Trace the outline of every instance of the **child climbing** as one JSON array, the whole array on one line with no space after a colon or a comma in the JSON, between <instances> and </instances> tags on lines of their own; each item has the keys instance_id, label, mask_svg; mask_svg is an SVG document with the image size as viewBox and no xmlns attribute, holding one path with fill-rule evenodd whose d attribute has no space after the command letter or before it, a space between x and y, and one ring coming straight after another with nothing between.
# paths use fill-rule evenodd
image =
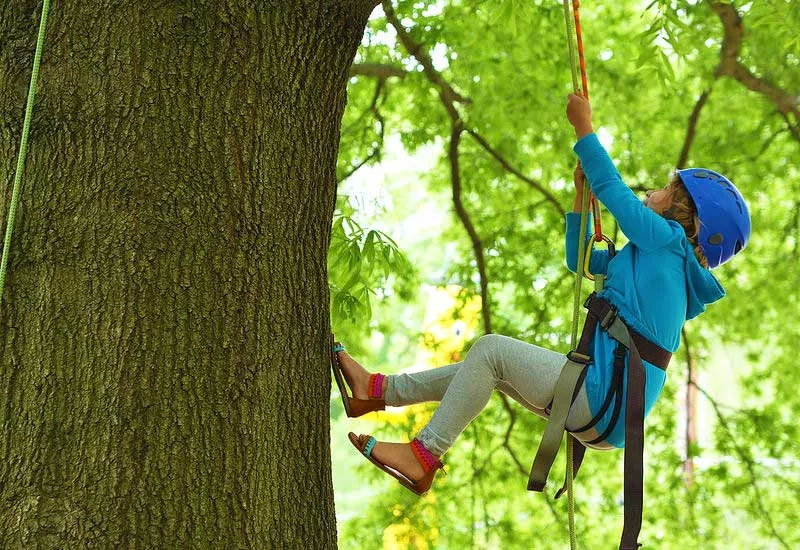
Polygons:
<instances>
[{"instance_id":1,"label":"child climbing","mask_svg":"<svg viewBox=\"0 0 800 550\"><path fill-rule=\"evenodd\" d=\"M566 115L576 133L575 151L580 158L574 176L576 195L573 212L566 214L566 260L570 271L577 269L578 234L584 172L593 192L615 218L630 242L612 257L606 250L591 250L590 271L606 275L606 286L596 297L611 305L640 349L645 372L644 416L649 412L664 386L666 363L648 357L668 356L678 348L682 324L705 310L706 305L723 298L724 290L709 270L726 262L746 246L750 236L750 217L742 195L726 177L707 169L678 170L666 188L648 192L645 201L639 201L623 181L594 132L590 103L579 94L569 95ZM399 480L402 484L419 495L427 491L442 464L440 460L468 424L486 406L495 388L546 419L567 355L500 335L488 334L478 339L462 362L421 372L386 376L368 372L331 338L333 370L348 416L357 417L371 411L429 401L441 402L428 423L410 443L381 442L368 435L348 434L353 445L376 466ZM597 323L590 340L591 357L578 393L567 413L566 428L585 445L600 449L625 446L627 380L618 373L627 349ZM616 394L617 402L613 408L608 405ZM588 231L583 242L588 243L591 235Z\"/></svg>"}]
</instances>

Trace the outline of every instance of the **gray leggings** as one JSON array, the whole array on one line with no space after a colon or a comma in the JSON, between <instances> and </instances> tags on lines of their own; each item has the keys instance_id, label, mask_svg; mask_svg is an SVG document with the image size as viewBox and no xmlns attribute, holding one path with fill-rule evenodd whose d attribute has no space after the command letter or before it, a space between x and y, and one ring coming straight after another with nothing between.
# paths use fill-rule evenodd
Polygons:
<instances>
[{"instance_id":1,"label":"gray leggings","mask_svg":"<svg viewBox=\"0 0 800 550\"><path fill-rule=\"evenodd\" d=\"M458 436L487 404L494 389L501 391L538 415L547 418L544 409L551 401L560 372L566 360L565 355L502 335L491 334L480 337L472 347L463 361L446 366L419 372L389 376L385 397L387 406L400 406L429 401L441 401L430 421L416 437L434 454L440 457L452 446ZM568 429L575 429L588 423L592 418L584 385L571 408L566 425ZM594 428L573 435L582 441L590 441L599 435ZM591 447L605 449L612 447L603 442Z\"/></svg>"}]
</instances>

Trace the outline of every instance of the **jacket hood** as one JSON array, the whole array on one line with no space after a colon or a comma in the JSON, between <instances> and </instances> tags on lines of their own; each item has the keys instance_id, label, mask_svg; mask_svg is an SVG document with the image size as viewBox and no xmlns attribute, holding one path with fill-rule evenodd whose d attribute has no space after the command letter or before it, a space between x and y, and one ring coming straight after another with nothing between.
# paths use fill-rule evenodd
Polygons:
<instances>
[{"instance_id":1,"label":"jacket hood","mask_svg":"<svg viewBox=\"0 0 800 550\"><path fill-rule=\"evenodd\" d=\"M715 302L725 296L725 290L711 272L700 264L696 257L692 246L687 239L683 239L685 251L685 266L687 297L687 306L686 319L690 320L706 310L706 305Z\"/></svg>"}]
</instances>

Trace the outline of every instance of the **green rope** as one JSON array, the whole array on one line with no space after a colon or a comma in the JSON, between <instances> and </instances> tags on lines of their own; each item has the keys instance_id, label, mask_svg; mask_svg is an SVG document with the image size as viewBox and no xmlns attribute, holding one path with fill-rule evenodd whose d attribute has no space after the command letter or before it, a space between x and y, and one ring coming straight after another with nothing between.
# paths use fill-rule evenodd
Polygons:
<instances>
[{"instance_id":1,"label":"green rope","mask_svg":"<svg viewBox=\"0 0 800 550\"><path fill-rule=\"evenodd\" d=\"M572 12L571 4L570 0L563 0L566 28L567 43L568 43L571 73L573 85L573 89L576 93L579 88L579 74L577 54L575 46L576 39L575 37L574 22Z\"/></svg>"},{"instance_id":2,"label":"green rope","mask_svg":"<svg viewBox=\"0 0 800 550\"><path fill-rule=\"evenodd\" d=\"M44 43L46 23L50 0L43 0L43 4L36 49L29 88L21 143L18 157L10 206L7 221L2 258L0 265L0 305L2 302L6 272L13 229L19 197L22 178L28 146L28 141L41 57Z\"/></svg>"},{"instance_id":3,"label":"green rope","mask_svg":"<svg viewBox=\"0 0 800 550\"><path fill-rule=\"evenodd\" d=\"M582 197L582 204L579 228L578 263L576 267L574 293L571 341L571 349L576 349L577 345L581 304L581 288L583 277L583 266L586 250L585 236L588 224L589 195L585 179ZM572 550L577 549L575 530L574 503L573 481L574 477L572 471L573 449L572 437L567 436L567 452L566 471L570 548Z\"/></svg>"},{"instance_id":4,"label":"green rope","mask_svg":"<svg viewBox=\"0 0 800 550\"><path fill-rule=\"evenodd\" d=\"M584 273L582 267L584 262L587 249L587 244L585 241L586 232L588 224L588 213L589 194L585 179L582 197L582 204L580 221L579 226L578 249L578 264L576 267L574 286L573 315L571 337L570 343L571 349L575 349L578 343L578 334L580 314L582 303L581 288Z\"/></svg>"},{"instance_id":5,"label":"green rope","mask_svg":"<svg viewBox=\"0 0 800 550\"><path fill-rule=\"evenodd\" d=\"M577 345L581 303L581 287L583 276L586 247L585 236L588 223L589 199L585 178L584 183L578 242L578 261L575 274L573 313L571 339L571 349L575 349ZM573 452L573 437L567 436L567 451L566 472L570 549L576 550L577 546L576 540L573 483L574 478L572 470ZM579 86L579 70L575 45L576 39L572 9L570 0L563 0L566 29L566 34L569 51L569 57L573 89L577 93Z\"/></svg>"}]
</instances>

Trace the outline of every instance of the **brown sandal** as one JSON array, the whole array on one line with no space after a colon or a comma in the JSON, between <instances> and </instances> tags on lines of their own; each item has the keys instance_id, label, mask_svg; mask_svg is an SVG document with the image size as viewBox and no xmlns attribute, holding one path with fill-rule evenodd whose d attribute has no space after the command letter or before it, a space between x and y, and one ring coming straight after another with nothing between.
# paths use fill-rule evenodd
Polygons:
<instances>
[{"instance_id":1,"label":"brown sandal","mask_svg":"<svg viewBox=\"0 0 800 550\"><path fill-rule=\"evenodd\" d=\"M398 471L380 462L371 454L376 442L375 437L368 435L356 435L352 432L348 432L348 437L353 445L369 460L377 467L399 481L402 485L418 495L422 495L430 489L436 473L440 469L444 470L444 465L432 456L416 438L411 443L415 456L425 470L425 475L417 481L413 481Z\"/></svg>"},{"instance_id":2,"label":"brown sandal","mask_svg":"<svg viewBox=\"0 0 800 550\"><path fill-rule=\"evenodd\" d=\"M338 353L345 350L344 346L334 340L334 335L330 334L331 356L331 365L335 380L340 392L347 416L352 418L361 416L370 412L381 410L385 410L385 401L381 395L382 381L385 375L381 374L372 374L370 378L369 387L369 399L360 399L352 397L348 394L347 387L339 360Z\"/></svg>"}]
</instances>

